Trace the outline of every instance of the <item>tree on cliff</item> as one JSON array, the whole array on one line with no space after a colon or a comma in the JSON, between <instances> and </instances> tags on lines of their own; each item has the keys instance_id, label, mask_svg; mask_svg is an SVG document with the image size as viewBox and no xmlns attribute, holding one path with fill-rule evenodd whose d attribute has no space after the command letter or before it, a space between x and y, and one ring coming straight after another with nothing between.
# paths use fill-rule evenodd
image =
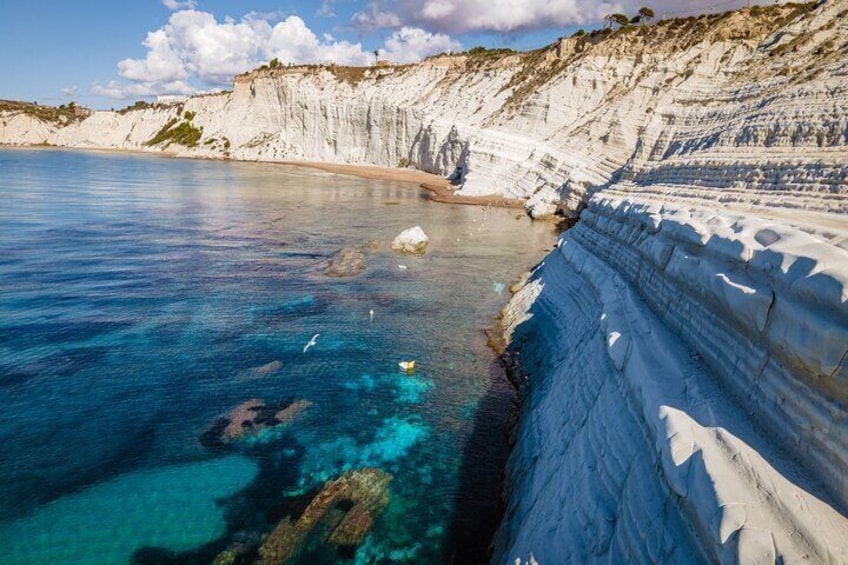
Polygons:
<instances>
[{"instance_id":1,"label":"tree on cliff","mask_svg":"<svg viewBox=\"0 0 848 565\"><path fill-rule=\"evenodd\" d=\"M654 11L648 7L641 7L638 12L639 21L646 24L651 22L655 15Z\"/></svg>"},{"instance_id":2,"label":"tree on cliff","mask_svg":"<svg viewBox=\"0 0 848 565\"><path fill-rule=\"evenodd\" d=\"M618 13L606 15L604 19L605 27L611 27L615 24L621 27L627 26L629 23L629 18L623 14Z\"/></svg>"}]
</instances>

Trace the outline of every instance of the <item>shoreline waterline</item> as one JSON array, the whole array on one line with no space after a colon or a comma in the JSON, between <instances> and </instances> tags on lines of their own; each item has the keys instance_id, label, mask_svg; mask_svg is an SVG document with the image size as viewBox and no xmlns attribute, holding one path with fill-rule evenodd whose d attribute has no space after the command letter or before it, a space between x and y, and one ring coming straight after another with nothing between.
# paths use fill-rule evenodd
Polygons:
<instances>
[{"instance_id":1,"label":"shoreline waterline","mask_svg":"<svg viewBox=\"0 0 848 565\"><path fill-rule=\"evenodd\" d=\"M456 194L456 190L447 178L418 169L391 167L368 164L356 164L315 161L283 160L256 160L186 155L155 150L116 148L76 147L49 145L22 145L0 144L0 149L77 151L95 153L157 156L165 158L220 162L249 163L302 167L330 173L354 176L358 178L415 184L426 191L430 200L441 203L516 209L524 210L525 200L496 195L485 195L473 196Z\"/></svg>"}]
</instances>

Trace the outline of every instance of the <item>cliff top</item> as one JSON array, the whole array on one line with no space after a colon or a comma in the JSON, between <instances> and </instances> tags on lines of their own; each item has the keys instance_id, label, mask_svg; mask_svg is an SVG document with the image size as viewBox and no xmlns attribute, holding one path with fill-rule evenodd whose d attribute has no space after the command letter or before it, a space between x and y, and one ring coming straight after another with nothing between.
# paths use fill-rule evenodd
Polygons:
<instances>
[{"instance_id":1,"label":"cliff top","mask_svg":"<svg viewBox=\"0 0 848 565\"><path fill-rule=\"evenodd\" d=\"M758 6L720 13L661 20L654 23L630 23L615 28L609 27L588 32L581 30L573 35L536 50L521 52L507 49L476 47L460 53L443 53L431 56L417 65L451 67L459 70L477 70L481 68L500 68L529 63L534 64L547 60L573 61L577 57L592 55L634 55L670 53L685 50L698 43L732 40L761 40L800 16L810 13L823 2L813 1L804 3L788 3L771 6ZM368 78L376 78L415 66L415 64L393 64L380 60L376 66L356 67L332 64L315 64L285 65L275 62L236 76L235 82L249 81L256 78L311 74L327 70L342 81L355 83Z\"/></svg>"},{"instance_id":2,"label":"cliff top","mask_svg":"<svg viewBox=\"0 0 848 565\"><path fill-rule=\"evenodd\" d=\"M52 122L61 124L65 124L84 119L93 112L86 107L78 106L72 101L67 105L61 105L57 107L40 105L36 102L29 102L5 100L0 100L0 112L8 114L22 114L29 115L44 122Z\"/></svg>"}]
</instances>

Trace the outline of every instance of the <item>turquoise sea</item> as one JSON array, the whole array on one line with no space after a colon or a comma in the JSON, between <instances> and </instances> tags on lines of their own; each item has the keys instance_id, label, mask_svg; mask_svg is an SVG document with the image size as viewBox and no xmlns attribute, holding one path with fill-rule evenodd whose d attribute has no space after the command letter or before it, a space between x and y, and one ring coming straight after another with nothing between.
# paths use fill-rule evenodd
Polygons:
<instances>
[{"instance_id":1,"label":"turquoise sea","mask_svg":"<svg viewBox=\"0 0 848 565\"><path fill-rule=\"evenodd\" d=\"M294 560L303 563L474 562L484 560L496 520L505 441L503 429L514 398L482 333L508 298L508 286L556 241L550 225L532 223L517 211L431 203L416 185L363 179L283 165L181 160L139 155L65 151L0 149L0 447L0 564L210 563L228 547L239 563L253 562L263 538L288 516L295 521L326 481L369 466L390 473L389 500L358 547L337 547L328 541L327 522L306 537ZM367 270L355 277L331 278L322 270L334 252L373 240L381 245L366 252ZM221 418L252 399L274 418L227 436ZM425 257L401 256L388 248L395 234L419 224L431 238ZM400 372L398 362L415 359L413 375ZM315 345L303 352L314 333Z\"/></svg>"}]
</instances>

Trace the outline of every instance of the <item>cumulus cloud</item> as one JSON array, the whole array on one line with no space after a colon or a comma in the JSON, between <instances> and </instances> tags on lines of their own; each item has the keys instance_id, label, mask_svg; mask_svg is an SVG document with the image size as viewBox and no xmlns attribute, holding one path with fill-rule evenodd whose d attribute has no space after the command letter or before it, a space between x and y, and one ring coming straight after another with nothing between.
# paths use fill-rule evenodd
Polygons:
<instances>
[{"instance_id":1,"label":"cumulus cloud","mask_svg":"<svg viewBox=\"0 0 848 565\"><path fill-rule=\"evenodd\" d=\"M196 0L187 0L183 1L173 0L162 0L163 5L165 5L168 9L173 10L181 10L186 9L193 10L196 6Z\"/></svg>"},{"instance_id":2,"label":"cumulus cloud","mask_svg":"<svg viewBox=\"0 0 848 565\"><path fill-rule=\"evenodd\" d=\"M352 21L355 27L364 30L371 30L389 28L397 28L402 27L402 23L401 16L391 10L383 9L379 1L371 1L367 6L366 10L353 14Z\"/></svg>"},{"instance_id":3,"label":"cumulus cloud","mask_svg":"<svg viewBox=\"0 0 848 565\"><path fill-rule=\"evenodd\" d=\"M96 81L91 86L91 92L96 95L119 99L129 99L153 96L164 94L170 94L189 95L198 91L188 83L181 81L176 81L165 83L134 83L126 84L111 80L105 86Z\"/></svg>"},{"instance_id":4,"label":"cumulus cloud","mask_svg":"<svg viewBox=\"0 0 848 565\"><path fill-rule=\"evenodd\" d=\"M366 9L353 15L353 24L362 29L394 28L403 25L417 26L436 32L498 31L503 32L573 24L582 24L601 19L604 14L621 10L622 2L579 0L389 0L384 2L373 0L367 5Z\"/></svg>"},{"instance_id":5,"label":"cumulus cloud","mask_svg":"<svg viewBox=\"0 0 848 565\"><path fill-rule=\"evenodd\" d=\"M368 65L373 63L373 52L364 50L361 44L336 39L328 34L317 36L300 17L292 15L248 13L239 21L228 18L220 23L211 13L194 10L181 10L172 13L166 25L148 33L143 43L147 50L144 57L124 59L118 63L118 73L124 81L111 81L106 84L94 83L91 88L94 94L118 98L127 98L165 94L189 94L201 87L206 88L229 85L234 76L275 58L282 63L334 63L346 65ZM395 62L411 62L441 51L458 49L460 45L446 35L405 26L390 35L380 56Z\"/></svg>"},{"instance_id":6,"label":"cumulus cloud","mask_svg":"<svg viewBox=\"0 0 848 565\"><path fill-rule=\"evenodd\" d=\"M363 51L361 44L335 40L331 35L325 35L321 40L308 28L303 20L296 16L291 16L273 27L263 47L264 51L268 58L278 58L281 62L302 63L318 62L325 63L335 63L347 65L367 65L373 57Z\"/></svg>"},{"instance_id":7,"label":"cumulus cloud","mask_svg":"<svg viewBox=\"0 0 848 565\"><path fill-rule=\"evenodd\" d=\"M71 97L75 96L78 90L78 86L77 85L73 85L61 89L61 93L65 96L70 98Z\"/></svg>"},{"instance_id":8,"label":"cumulus cloud","mask_svg":"<svg viewBox=\"0 0 848 565\"><path fill-rule=\"evenodd\" d=\"M352 22L356 28L367 30L418 26L433 32L459 33L481 31L511 32L572 25L583 25L600 23L605 15L618 12L634 15L642 5L649 5L660 18L664 13L667 17L739 8L747 4L748 0L723 0L706 7L701 0L661 0L650 2L642 0L417 0L370 0L365 9L353 15ZM761 0L752 3L771 4L773 0Z\"/></svg>"},{"instance_id":9,"label":"cumulus cloud","mask_svg":"<svg viewBox=\"0 0 848 565\"><path fill-rule=\"evenodd\" d=\"M334 9L335 0L323 0L320 5L316 12L316 16L331 18L336 17L335 8Z\"/></svg>"},{"instance_id":10,"label":"cumulus cloud","mask_svg":"<svg viewBox=\"0 0 848 565\"><path fill-rule=\"evenodd\" d=\"M144 44L148 51L144 59L126 59L118 63L119 73L122 77L136 82L159 83L187 80L191 77L195 77L205 84L218 85L227 83L233 75L248 69L264 56L263 46L271 32L271 26L266 20L250 17L238 22L228 19L219 24L211 13L188 10L173 13L165 27L148 34Z\"/></svg>"},{"instance_id":11,"label":"cumulus cloud","mask_svg":"<svg viewBox=\"0 0 848 565\"><path fill-rule=\"evenodd\" d=\"M408 63L417 62L431 55L451 51L457 51L462 48L461 44L444 34L432 34L419 28L403 27L388 38L385 43L385 48L379 50L380 57L399 63Z\"/></svg>"}]
</instances>

